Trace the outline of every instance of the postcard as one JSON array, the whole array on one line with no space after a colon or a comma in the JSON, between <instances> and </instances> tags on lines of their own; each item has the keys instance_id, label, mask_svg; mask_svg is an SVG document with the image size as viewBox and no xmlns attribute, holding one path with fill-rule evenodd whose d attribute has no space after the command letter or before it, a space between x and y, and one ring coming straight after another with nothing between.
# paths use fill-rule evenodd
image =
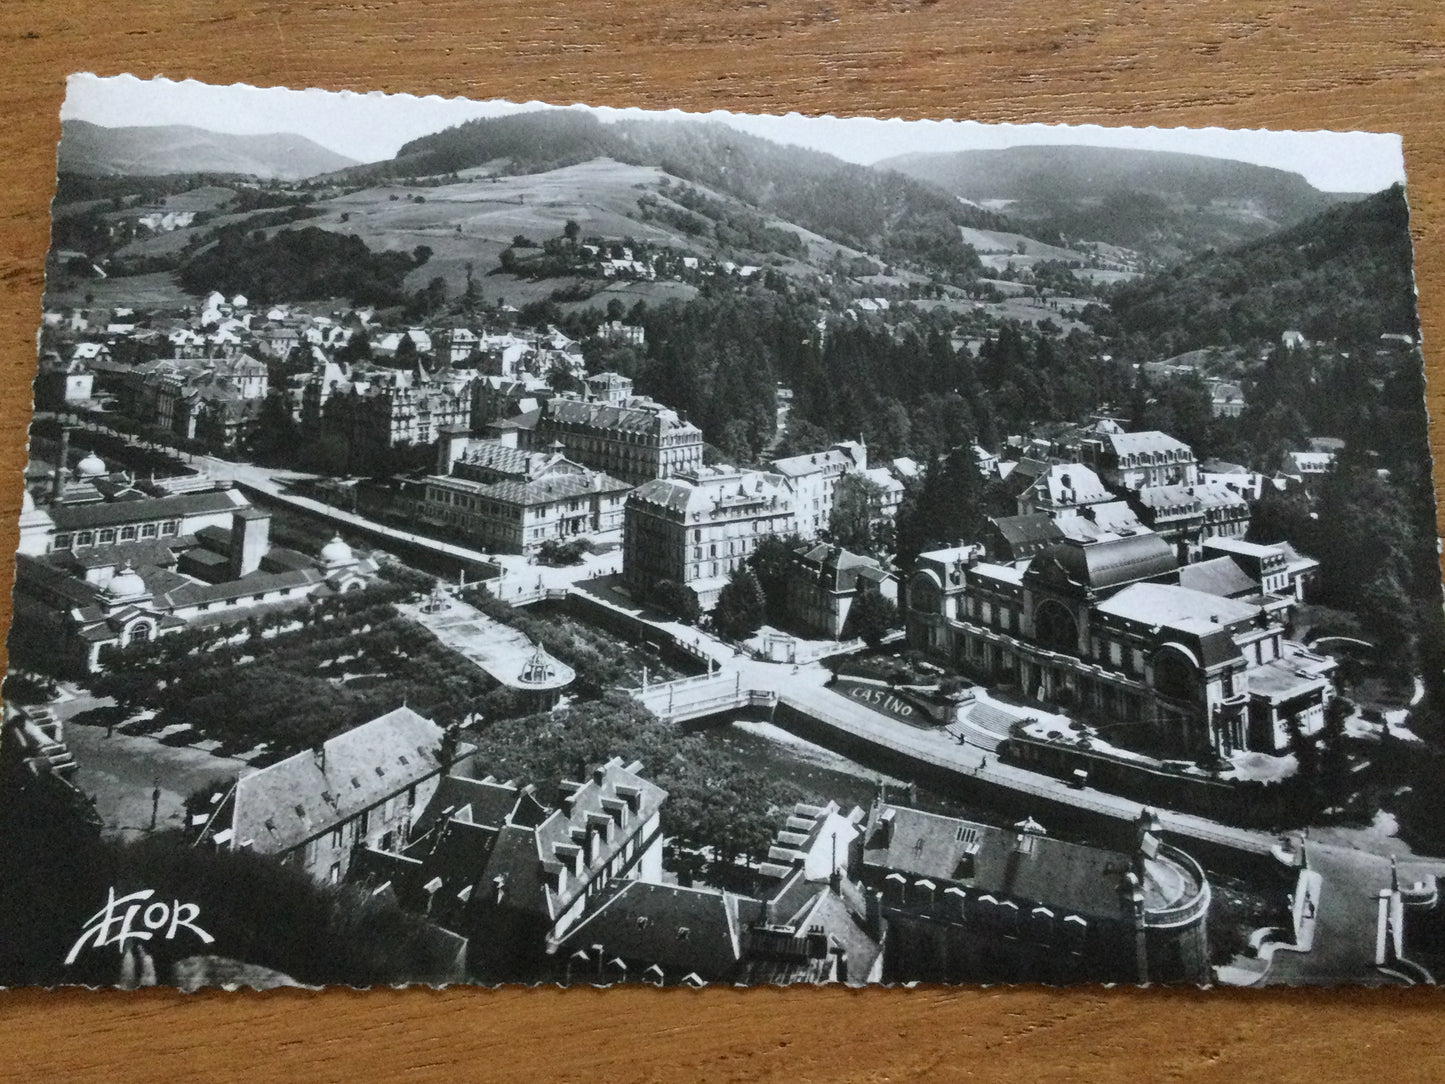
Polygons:
<instances>
[{"instance_id":1,"label":"postcard","mask_svg":"<svg viewBox=\"0 0 1445 1084\"><path fill-rule=\"evenodd\" d=\"M247 987L467 983L710 985L971 983L1420 984L1444 970L1445 623L1400 139L1379 134L1080 127L643 111L74 76L65 99L17 556L0 756L0 984Z\"/></svg>"}]
</instances>

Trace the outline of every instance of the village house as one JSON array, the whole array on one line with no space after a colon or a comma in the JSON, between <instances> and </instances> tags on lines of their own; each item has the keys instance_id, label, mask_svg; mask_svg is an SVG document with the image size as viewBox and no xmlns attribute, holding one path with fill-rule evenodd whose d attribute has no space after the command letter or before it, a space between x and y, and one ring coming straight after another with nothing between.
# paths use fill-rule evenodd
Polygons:
<instances>
[{"instance_id":1,"label":"village house","mask_svg":"<svg viewBox=\"0 0 1445 1084\"><path fill-rule=\"evenodd\" d=\"M1192 484L1146 486L1132 494L1131 503L1142 522L1175 546L1181 563L1199 559L1205 539L1214 538L1242 538L1248 532L1251 516L1250 504L1239 491L1228 484L1199 482Z\"/></svg>"},{"instance_id":2,"label":"village house","mask_svg":"<svg viewBox=\"0 0 1445 1084\"><path fill-rule=\"evenodd\" d=\"M758 885L748 893L630 879L613 880L553 952L555 978L561 982L641 983L646 985L696 987L715 982L746 985L839 982L859 987L882 979L883 954L876 928L870 928L865 893L847 876L851 857L856 853L865 811L856 808L845 816L835 802L820 807L799 802L788 812L759 870Z\"/></svg>"},{"instance_id":3,"label":"village house","mask_svg":"<svg viewBox=\"0 0 1445 1084\"><path fill-rule=\"evenodd\" d=\"M635 485L684 473L703 466L703 436L698 427L681 419L676 412L649 399L633 397L618 405L559 396L547 400L538 411L494 424L492 430L499 438L515 442L522 449L541 450L560 442L569 459Z\"/></svg>"},{"instance_id":4,"label":"village house","mask_svg":"<svg viewBox=\"0 0 1445 1084\"><path fill-rule=\"evenodd\" d=\"M1079 441L1080 460L1093 470L1105 485L1119 490L1136 491L1146 487L1190 485L1198 481L1198 465L1192 448L1171 436L1160 431L1126 432L1098 432Z\"/></svg>"},{"instance_id":5,"label":"village house","mask_svg":"<svg viewBox=\"0 0 1445 1084\"><path fill-rule=\"evenodd\" d=\"M616 756L577 781L562 781L556 804L545 803L535 786L455 774L445 776L414 825L409 839L369 841L356 860L352 878L393 895L401 904L469 940L471 972L492 981L533 981L549 961L548 949L561 942L608 885L622 879L661 883L663 839L660 812L668 793L643 776L640 762L626 764Z\"/></svg>"}]
</instances>

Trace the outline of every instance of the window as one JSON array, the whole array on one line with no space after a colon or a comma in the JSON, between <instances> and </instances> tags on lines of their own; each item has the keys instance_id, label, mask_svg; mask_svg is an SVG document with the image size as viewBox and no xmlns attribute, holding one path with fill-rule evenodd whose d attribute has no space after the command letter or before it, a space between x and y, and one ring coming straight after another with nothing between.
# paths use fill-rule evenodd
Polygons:
<instances>
[{"instance_id":1,"label":"window","mask_svg":"<svg viewBox=\"0 0 1445 1084\"><path fill-rule=\"evenodd\" d=\"M178 521L168 521L161 526L161 535L175 535L178 531Z\"/></svg>"},{"instance_id":2,"label":"window","mask_svg":"<svg viewBox=\"0 0 1445 1084\"><path fill-rule=\"evenodd\" d=\"M82 531L77 536L77 545L84 546L92 545L94 540L93 532L87 531Z\"/></svg>"},{"instance_id":3,"label":"window","mask_svg":"<svg viewBox=\"0 0 1445 1084\"><path fill-rule=\"evenodd\" d=\"M127 526L121 529L120 535L121 541L133 541L137 536L135 526Z\"/></svg>"},{"instance_id":4,"label":"window","mask_svg":"<svg viewBox=\"0 0 1445 1084\"><path fill-rule=\"evenodd\" d=\"M69 534L60 534L55 537L54 546L57 549L68 549L72 544L73 540L73 536Z\"/></svg>"},{"instance_id":5,"label":"window","mask_svg":"<svg viewBox=\"0 0 1445 1084\"><path fill-rule=\"evenodd\" d=\"M116 538L116 533L115 529L104 529L99 532L99 540L102 544L115 542Z\"/></svg>"}]
</instances>

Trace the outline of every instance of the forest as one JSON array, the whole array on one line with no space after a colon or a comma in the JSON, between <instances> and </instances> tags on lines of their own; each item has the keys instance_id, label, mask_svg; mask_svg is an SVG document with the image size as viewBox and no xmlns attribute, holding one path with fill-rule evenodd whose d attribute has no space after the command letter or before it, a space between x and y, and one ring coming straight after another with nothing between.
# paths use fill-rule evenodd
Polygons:
<instances>
[{"instance_id":1,"label":"forest","mask_svg":"<svg viewBox=\"0 0 1445 1084\"><path fill-rule=\"evenodd\" d=\"M403 280L407 273L424 263L431 251L420 248L412 254L392 251L374 252L356 235L343 235L316 227L284 229L272 234L242 228L221 230L215 245L193 256L178 272L179 281L189 291L199 296L216 289L227 295L242 293L258 304L345 297L355 304L392 305L406 300Z\"/></svg>"},{"instance_id":2,"label":"forest","mask_svg":"<svg viewBox=\"0 0 1445 1084\"><path fill-rule=\"evenodd\" d=\"M1359 201L1339 204L1299 224L1258 241L1222 251L1208 251L1165 270L1117 287L1111 297L1111 311L1095 310L1095 330L1118 339L1122 353L1133 362L1172 356L1191 349L1277 339L1284 329L1297 329L1310 339L1355 343L1374 341L1382 333L1416 334L1416 321L1408 215L1403 188L1398 185Z\"/></svg>"}]
</instances>

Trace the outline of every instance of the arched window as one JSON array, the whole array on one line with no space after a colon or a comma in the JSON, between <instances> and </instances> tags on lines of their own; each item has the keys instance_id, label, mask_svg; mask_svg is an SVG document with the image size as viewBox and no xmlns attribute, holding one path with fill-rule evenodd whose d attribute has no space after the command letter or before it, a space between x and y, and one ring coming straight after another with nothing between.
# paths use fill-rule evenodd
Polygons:
<instances>
[{"instance_id":1,"label":"arched window","mask_svg":"<svg viewBox=\"0 0 1445 1084\"><path fill-rule=\"evenodd\" d=\"M1079 633L1074 617L1067 608L1057 601L1049 599L1041 603L1034 614L1035 639L1049 649L1076 655L1079 650Z\"/></svg>"}]
</instances>

